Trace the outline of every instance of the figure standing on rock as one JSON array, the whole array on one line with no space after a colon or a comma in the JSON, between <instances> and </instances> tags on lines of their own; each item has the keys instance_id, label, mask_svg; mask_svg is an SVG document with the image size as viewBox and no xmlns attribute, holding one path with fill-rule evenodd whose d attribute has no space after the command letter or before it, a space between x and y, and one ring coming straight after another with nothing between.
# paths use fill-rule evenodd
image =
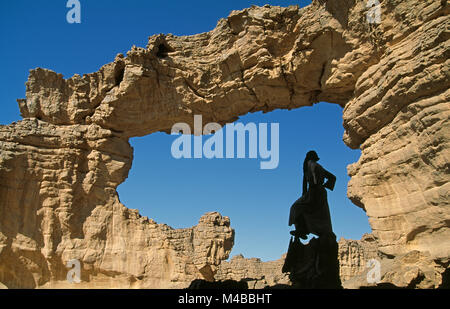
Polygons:
<instances>
[{"instance_id":1,"label":"figure standing on rock","mask_svg":"<svg viewBox=\"0 0 450 309\"><path fill-rule=\"evenodd\" d=\"M326 188L333 190L336 182L336 177L331 173L326 170L318 163L319 157L315 151L309 151L306 156L303 165L303 189L302 196L291 206L289 220L289 226L295 224L295 230L290 233L297 238L307 239L307 235L311 233L319 236L336 237L333 232L327 196Z\"/></svg>"}]
</instances>

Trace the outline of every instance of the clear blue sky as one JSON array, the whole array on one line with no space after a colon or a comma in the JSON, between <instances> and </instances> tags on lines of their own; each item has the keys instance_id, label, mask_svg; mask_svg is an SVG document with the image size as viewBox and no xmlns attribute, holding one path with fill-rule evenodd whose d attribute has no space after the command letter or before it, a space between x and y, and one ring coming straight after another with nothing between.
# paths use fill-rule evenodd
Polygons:
<instances>
[{"instance_id":1,"label":"clear blue sky","mask_svg":"<svg viewBox=\"0 0 450 309\"><path fill-rule=\"evenodd\" d=\"M257 159L213 160L177 160L172 157L170 151L172 143L176 137L160 133L130 140L136 155L128 180L117 189L121 200L127 207L140 210L141 214L176 228L189 227L195 225L202 214L211 211L217 211L231 218L232 227L236 230L235 244L232 255L241 253L248 257L257 257L267 260L278 259L287 249L290 229L287 224L290 205L298 198L301 191L301 165L306 152L314 148L321 158L320 163L338 177L335 190L328 194L334 230L338 237L357 239L370 230L365 213L350 202L346 196L348 179L346 166L356 161L361 153L357 150L351 150L343 144L342 110L338 105L321 103L315 106L291 111L277 111L267 114L257 113L242 117L239 122L280 123L280 164L276 170L261 170ZM69 78L75 73L82 74L96 71L103 65L114 60L116 53L125 53L134 45L146 47L148 36L159 33L171 33L177 35L189 35L212 30L220 18L228 16L231 10L241 9L254 5L308 5L310 1L231 0L225 1L137 1L81 0L82 10L81 24L67 24L66 19L66 0L43 1L15 0L0 2L0 58L2 62L2 73L0 77L0 99L2 106L0 124L7 124L21 119L15 99L25 97L25 83L30 69L40 67L51 69Z\"/></svg>"}]
</instances>

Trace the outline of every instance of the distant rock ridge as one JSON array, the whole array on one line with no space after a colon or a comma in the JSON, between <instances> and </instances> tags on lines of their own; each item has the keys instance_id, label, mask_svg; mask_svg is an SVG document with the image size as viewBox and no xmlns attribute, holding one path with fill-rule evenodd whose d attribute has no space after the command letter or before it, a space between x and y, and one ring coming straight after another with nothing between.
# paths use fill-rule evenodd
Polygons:
<instances>
[{"instance_id":1,"label":"distant rock ridge","mask_svg":"<svg viewBox=\"0 0 450 309\"><path fill-rule=\"evenodd\" d=\"M291 284L287 275L282 273L281 270L284 262L285 256L284 254L280 259L275 261L263 262L258 258L246 258L241 254L233 256L229 261L222 261L215 276L215 280L220 281L232 280L237 281L246 281L249 289L259 289L272 286L279 284Z\"/></svg>"}]
</instances>

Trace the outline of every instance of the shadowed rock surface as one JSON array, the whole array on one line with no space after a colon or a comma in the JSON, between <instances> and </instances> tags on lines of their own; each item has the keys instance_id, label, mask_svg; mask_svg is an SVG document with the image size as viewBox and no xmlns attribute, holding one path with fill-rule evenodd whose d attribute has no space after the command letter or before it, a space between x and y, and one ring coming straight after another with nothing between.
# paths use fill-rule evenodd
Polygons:
<instances>
[{"instance_id":1,"label":"shadowed rock surface","mask_svg":"<svg viewBox=\"0 0 450 309\"><path fill-rule=\"evenodd\" d=\"M237 282L239 281L230 280L220 281L210 282L205 280L197 279L196 279L189 285L188 289L240 289L244 290L249 288L247 282L243 281L244 280Z\"/></svg>"},{"instance_id":2,"label":"shadowed rock surface","mask_svg":"<svg viewBox=\"0 0 450 309\"><path fill-rule=\"evenodd\" d=\"M303 244L298 238L291 239L287 255L282 270L283 273L289 273L289 278L294 288L305 289L341 289L342 286L339 274L338 246L334 234L323 235L318 238L312 238L307 244Z\"/></svg>"},{"instance_id":3,"label":"shadowed rock surface","mask_svg":"<svg viewBox=\"0 0 450 309\"><path fill-rule=\"evenodd\" d=\"M230 280L247 282L250 289L254 288L259 289L263 288L286 287L293 287L288 273L283 273L282 270L285 263L286 253L279 260L264 262L257 258L245 258L241 255L234 256L228 261L222 261L215 276L215 280L220 281ZM361 240L349 240L341 238L338 243L339 277L345 287L345 282L355 277L359 277L363 278L362 275L367 273L367 262L372 259L379 259L376 240L371 234L365 234ZM347 286L350 288L359 288L355 286Z\"/></svg>"},{"instance_id":4,"label":"shadowed rock surface","mask_svg":"<svg viewBox=\"0 0 450 309\"><path fill-rule=\"evenodd\" d=\"M0 282L9 287L29 287L52 286L65 278L67 260L79 258L87 275L85 285L91 287L174 287L187 286L198 275L210 280L215 268L231 249L232 230L221 218L210 225L213 232L203 239L194 238L203 253L199 254L179 233L149 222L120 203L116 189L128 176L134 153L127 139L160 131L170 132L172 125L178 122L193 124L193 114L202 114L204 122L226 123L250 112L297 108L324 101L343 106L344 141L350 148L361 148L361 159L347 168L351 178L348 188L348 197L367 213L380 253L395 260L416 251L431 261L436 275L434 285L439 285L450 256L449 159L450 78L449 7L446 1L381 0L382 21L380 25L367 23L365 1L314 0L307 8L256 7L232 12L228 18L220 20L213 31L191 36L158 35L150 37L146 48L133 47L126 57L121 55L95 73L64 79L61 74L39 68L31 71L26 87L26 99L18 100L23 120L0 128ZM428 266L418 263L421 273L428 273Z\"/></svg>"}]
</instances>

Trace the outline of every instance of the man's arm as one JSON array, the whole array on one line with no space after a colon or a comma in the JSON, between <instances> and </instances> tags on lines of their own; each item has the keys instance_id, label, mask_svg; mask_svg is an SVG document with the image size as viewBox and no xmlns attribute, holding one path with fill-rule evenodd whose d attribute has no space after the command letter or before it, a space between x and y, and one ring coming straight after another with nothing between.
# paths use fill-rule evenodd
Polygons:
<instances>
[{"instance_id":1,"label":"man's arm","mask_svg":"<svg viewBox=\"0 0 450 309\"><path fill-rule=\"evenodd\" d=\"M304 196L307 191L307 184L306 175L303 175L303 179L302 190L302 196Z\"/></svg>"},{"instance_id":2,"label":"man's arm","mask_svg":"<svg viewBox=\"0 0 450 309\"><path fill-rule=\"evenodd\" d=\"M324 185L324 187L329 189L332 191L333 191L335 186L336 180L336 176L326 170L322 167L322 171L324 176L327 180Z\"/></svg>"}]
</instances>

